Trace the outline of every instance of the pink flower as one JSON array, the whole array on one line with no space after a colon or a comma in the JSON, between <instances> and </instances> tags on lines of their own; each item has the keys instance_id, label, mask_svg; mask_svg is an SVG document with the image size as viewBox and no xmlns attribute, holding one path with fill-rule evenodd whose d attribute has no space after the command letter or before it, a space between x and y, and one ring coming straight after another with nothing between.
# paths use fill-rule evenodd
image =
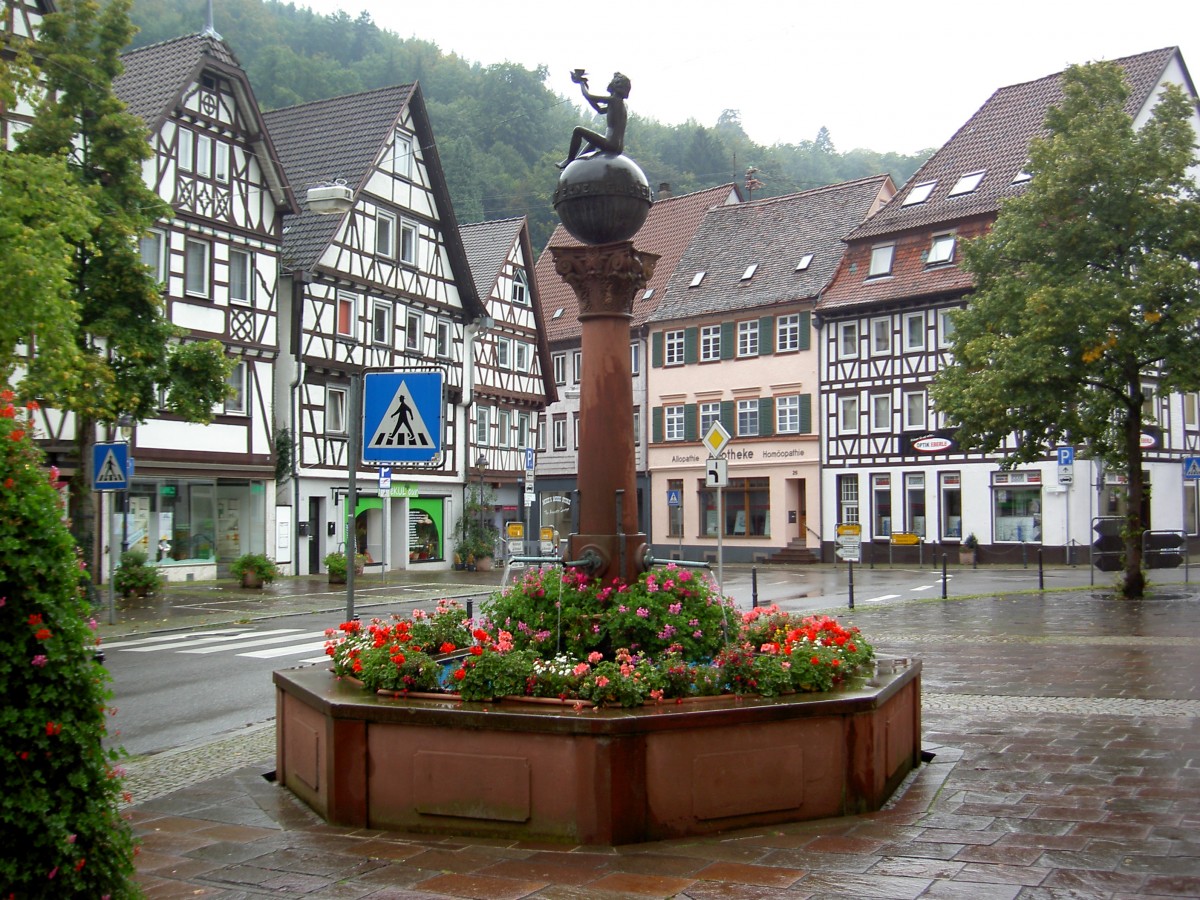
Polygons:
<instances>
[{"instance_id":1,"label":"pink flower","mask_svg":"<svg viewBox=\"0 0 1200 900\"><path fill-rule=\"evenodd\" d=\"M577 677L583 677L591 670L587 663L580 662L573 668L573 674Z\"/></svg>"},{"instance_id":2,"label":"pink flower","mask_svg":"<svg viewBox=\"0 0 1200 900\"><path fill-rule=\"evenodd\" d=\"M48 657L43 654L37 654L32 658L31 663L32 666L40 668L45 666L48 662Z\"/></svg>"},{"instance_id":3,"label":"pink flower","mask_svg":"<svg viewBox=\"0 0 1200 900\"><path fill-rule=\"evenodd\" d=\"M649 618L649 610L644 607L639 607L636 612L636 616L643 618Z\"/></svg>"},{"instance_id":4,"label":"pink flower","mask_svg":"<svg viewBox=\"0 0 1200 900\"><path fill-rule=\"evenodd\" d=\"M592 651L587 658L589 663L594 665L600 662L603 658L602 654L596 651Z\"/></svg>"},{"instance_id":5,"label":"pink flower","mask_svg":"<svg viewBox=\"0 0 1200 900\"><path fill-rule=\"evenodd\" d=\"M671 614L679 614L682 608L682 604L678 602L668 605L668 612Z\"/></svg>"},{"instance_id":6,"label":"pink flower","mask_svg":"<svg viewBox=\"0 0 1200 900\"><path fill-rule=\"evenodd\" d=\"M596 683L597 687L603 688L609 684L609 679L604 676L598 676L596 679Z\"/></svg>"}]
</instances>

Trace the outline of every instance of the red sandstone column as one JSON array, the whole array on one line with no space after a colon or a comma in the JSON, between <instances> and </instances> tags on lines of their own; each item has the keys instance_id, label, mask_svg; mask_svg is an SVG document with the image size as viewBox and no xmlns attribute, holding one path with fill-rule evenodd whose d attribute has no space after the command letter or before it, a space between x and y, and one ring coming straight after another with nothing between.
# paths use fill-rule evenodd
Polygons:
<instances>
[{"instance_id":1,"label":"red sandstone column","mask_svg":"<svg viewBox=\"0 0 1200 900\"><path fill-rule=\"evenodd\" d=\"M629 347L633 300L652 275L659 256L636 251L630 241L593 246L550 247L558 273L577 295L582 328L579 443L577 469L580 533L570 536L569 557L578 560L589 550L600 556L604 566L593 573L606 580L618 577L630 582L640 574L645 535L638 531L636 484L636 449L633 428L632 378ZM623 491L622 513L618 524L616 492Z\"/></svg>"}]
</instances>

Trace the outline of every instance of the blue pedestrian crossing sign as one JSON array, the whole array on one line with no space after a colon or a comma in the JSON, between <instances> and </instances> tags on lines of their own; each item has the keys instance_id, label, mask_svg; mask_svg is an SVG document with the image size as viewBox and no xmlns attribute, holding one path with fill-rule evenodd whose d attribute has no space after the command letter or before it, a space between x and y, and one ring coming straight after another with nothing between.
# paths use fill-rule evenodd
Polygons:
<instances>
[{"instance_id":1,"label":"blue pedestrian crossing sign","mask_svg":"<svg viewBox=\"0 0 1200 900\"><path fill-rule=\"evenodd\" d=\"M681 490L668 489L667 492L667 502L669 507L677 507L681 505Z\"/></svg>"},{"instance_id":2,"label":"blue pedestrian crossing sign","mask_svg":"<svg viewBox=\"0 0 1200 900\"><path fill-rule=\"evenodd\" d=\"M98 443L93 446L93 489L97 491L114 491L127 490L129 486L128 471L128 444L124 442Z\"/></svg>"},{"instance_id":3,"label":"blue pedestrian crossing sign","mask_svg":"<svg viewBox=\"0 0 1200 900\"><path fill-rule=\"evenodd\" d=\"M1200 480L1200 457L1183 457L1184 479Z\"/></svg>"},{"instance_id":4,"label":"blue pedestrian crossing sign","mask_svg":"<svg viewBox=\"0 0 1200 900\"><path fill-rule=\"evenodd\" d=\"M443 373L439 371L365 373L364 379L362 462L368 465L383 465L433 461L441 452L443 425Z\"/></svg>"}]
</instances>

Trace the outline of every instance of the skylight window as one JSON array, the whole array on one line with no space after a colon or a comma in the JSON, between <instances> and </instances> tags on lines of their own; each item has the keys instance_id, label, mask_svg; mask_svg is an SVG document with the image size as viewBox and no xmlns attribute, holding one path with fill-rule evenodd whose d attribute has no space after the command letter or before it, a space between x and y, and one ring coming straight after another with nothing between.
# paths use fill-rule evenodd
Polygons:
<instances>
[{"instance_id":1,"label":"skylight window","mask_svg":"<svg viewBox=\"0 0 1200 900\"><path fill-rule=\"evenodd\" d=\"M743 281L749 281L753 277L759 264L755 263L748 266L743 273L740 280Z\"/></svg>"},{"instance_id":2,"label":"skylight window","mask_svg":"<svg viewBox=\"0 0 1200 900\"><path fill-rule=\"evenodd\" d=\"M1032 176L1029 172L1024 169L1020 169L1013 177L1011 184L1022 184L1031 180Z\"/></svg>"},{"instance_id":3,"label":"skylight window","mask_svg":"<svg viewBox=\"0 0 1200 900\"><path fill-rule=\"evenodd\" d=\"M956 196L971 193L976 189L986 174L986 170L981 170L962 175L958 180L950 191L948 196Z\"/></svg>"},{"instance_id":4,"label":"skylight window","mask_svg":"<svg viewBox=\"0 0 1200 900\"><path fill-rule=\"evenodd\" d=\"M552 319L556 319L560 318L563 314L565 308L557 308L552 315Z\"/></svg>"},{"instance_id":5,"label":"skylight window","mask_svg":"<svg viewBox=\"0 0 1200 900\"><path fill-rule=\"evenodd\" d=\"M698 271L694 275L689 287L695 287L700 285L706 275L706 271Z\"/></svg>"},{"instance_id":6,"label":"skylight window","mask_svg":"<svg viewBox=\"0 0 1200 900\"><path fill-rule=\"evenodd\" d=\"M807 270L811 263L815 254L809 253L801 257L794 270L798 272Z\"/></svg>"},{"instance_id":7,"label":"skylight window","mask_svg":"<svg viewBox=\"0 0 1200 900\"><path fill-rule=\"evenodd\" d=\"M654 288L649 288L644 291L642 298L644 300L648 300L652 298L655 292Z\"/></svg>"},{"instance_id":8,"label":"skylight window","mask_svg":"<svg viewBox=\"0 0 1200 900\"><path fill-rule=\"evenodd\" d=\"M916 184L903 201L904 206L920 204L926 201L931 194L936 184L936 180Z\"/></svg>"},{"instance_id":9,"label":"skylight window","mask_svg":"<svg viewBox=\"0 0 1200 900\"><path fill-rule=\"evenodd\" d=\"M934 236L927 258L927 265L931 266L949 263L953 261L955 246L955 236L951 233Z\"/></svg>"}]
</instances>

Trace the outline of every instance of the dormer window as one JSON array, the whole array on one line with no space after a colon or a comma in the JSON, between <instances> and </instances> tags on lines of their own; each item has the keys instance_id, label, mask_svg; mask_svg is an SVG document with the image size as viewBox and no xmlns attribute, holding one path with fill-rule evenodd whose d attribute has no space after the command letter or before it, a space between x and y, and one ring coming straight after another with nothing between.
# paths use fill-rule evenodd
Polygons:
<instances>
[{"instance_id":1,"label":"dormer window","mask_svg":"<svg viewBox=\"0 0 1200 900\"><path fill-rule=\"evenodd\" d=\"M697 271L688 286L693 288L699 286L707 273L704 271Z\"/></svg>"},{"instance_id":2,"label":"dormer window","mask_svg":"<svg viewBox=\"0 0 1200 900\"><path fill-rule=\"evenodd\" d=\"M748 266L743 273L740 280L746 282L752 279L759 264L755 263Z\"/></svg>"},{"instance_id":3,"label":"dormer window","mask_svg":"<svg viewBox=\"0 0 1200 900\"><path fill-rule=\"evenodd\" d=\"M801 257L801 258L797 264L794 271L798 272L805 271L809 268L814 257L814 254L808 253Z\"/></svg>"},{"instance_id":4,"label":"dormer window","mask_svg":"<svg viewBox=\"0 0 1200 900\"><path fill-rule=\"evenodd\" d=\"M868 274L868 278L872 278L886 276L891 274L895 245L891 244L877 246L872 248Z\"/></svg>"},{"instance_id":5,"label":"dormer window","mask_svg":"<svg viewBox=\"0 0 1200 900\"><path fill-rule=\"evenodd\" d=\"M902 205L904 206L920 204L926 201L931 194L936 184L936 180L916 184L905 198Z\"/></svg>"},{"instance_id":6,"label":"dormer window","mask_svg":"<svg viewBox=\"0 0 1200 900\"><path fill-rule=\"evenodd\" d=\"M953 260L956 241L955 235L951 234L935 235L927 257L927 266L933 266L951 263Z\"/></svg>"},{"instance_id":7,"label":"dormer window","mask_svg":"<svg viewBox=\"0 0 1200 900\"><path fill-rule=\"evenodd\" d=\"M986 169L968 173L961 176L950 191L948 196L957 196L970 193L976 190L986 173Z\"/></svg>"}]
</instances>

